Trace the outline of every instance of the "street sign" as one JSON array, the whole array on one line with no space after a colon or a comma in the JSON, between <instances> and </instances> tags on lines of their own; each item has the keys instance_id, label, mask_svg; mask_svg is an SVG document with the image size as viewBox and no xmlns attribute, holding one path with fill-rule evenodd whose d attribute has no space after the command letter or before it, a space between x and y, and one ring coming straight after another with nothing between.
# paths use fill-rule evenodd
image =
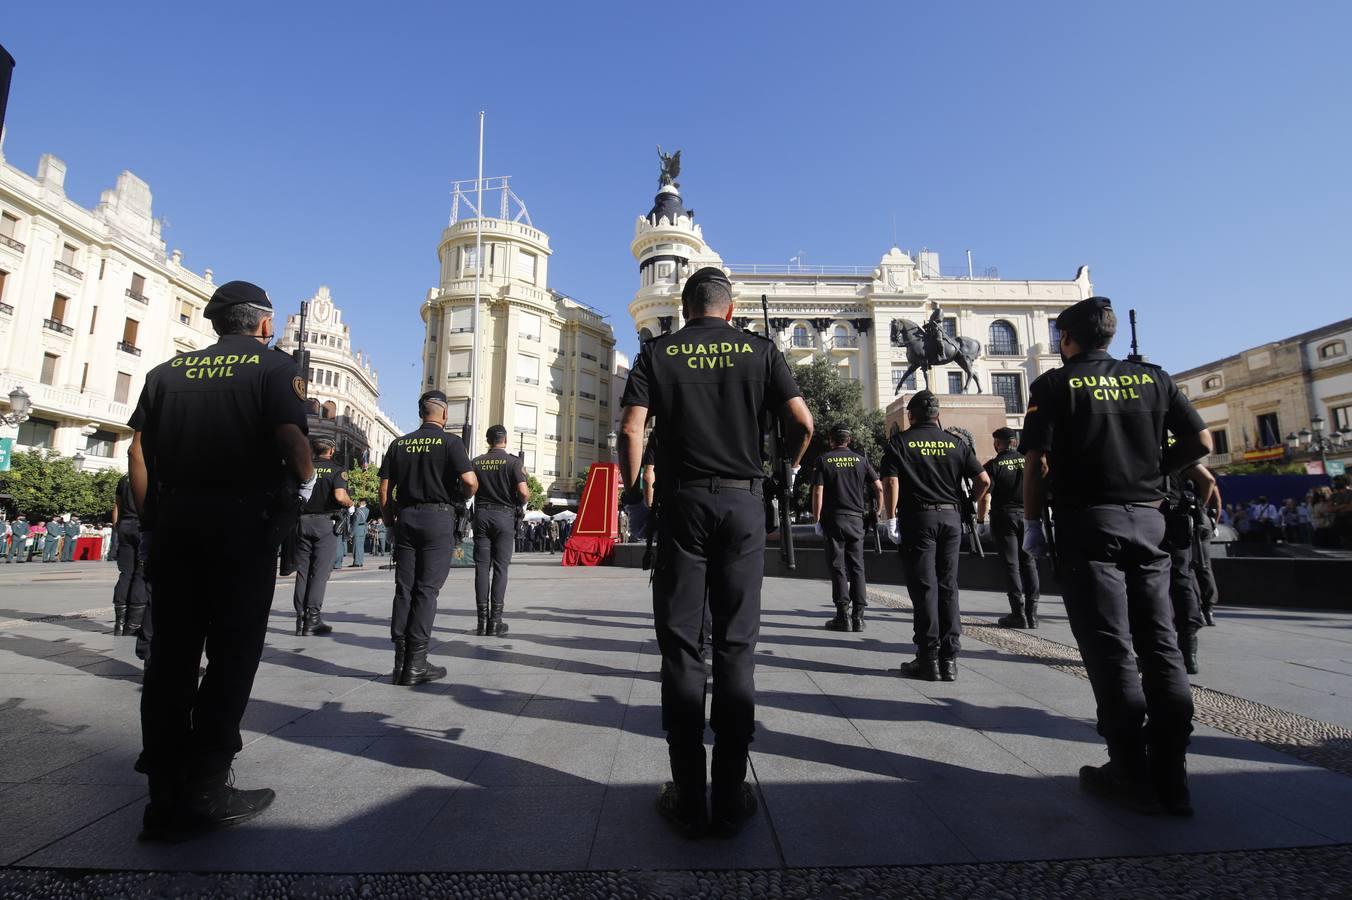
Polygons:
<instances>
[{"instance_id":1,"label":"street sign","mask_svg":"<svg viewBox=\"0 0 1352 900\"><path fill-rule=\"evenodd\" d=\"M14 440L13 438L4 438L0 440L0 472L7 471L10 469L12 451Z\"/></svg>"},{"instance_id":2,"label":"street sign","mask_svg":"<svg viewBox=\"0 0 1352 900\"><path fill-rule=\"evenodd\" d=\"M1340 476L1346 474L1346 462L1340 460L1336 461L1329 461L1327 464L1327 475L1332 476Z\"/></svg>"}]
</instances>

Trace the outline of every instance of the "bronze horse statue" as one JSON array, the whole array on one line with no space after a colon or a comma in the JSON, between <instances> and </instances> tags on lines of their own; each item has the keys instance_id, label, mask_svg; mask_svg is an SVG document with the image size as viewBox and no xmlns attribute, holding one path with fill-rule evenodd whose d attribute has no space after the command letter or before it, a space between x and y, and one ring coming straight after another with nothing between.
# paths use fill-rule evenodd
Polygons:
<instances>
[{"instance_id":1,"label":"bronze horse statue","mask_svg":"<svg viewBox=\"0 0 1352 900\"><path fill-rule=\"evenodd\" d=\"M971 383L976 382L979 394L983 390L972 369L972 363L980 356L981 343L969 337L954 338L939 330L937 342L926 335L925 329L912 320L903 318L891 321L891 344L896 347L904 347L907 352L908 367L903 376L898 382L895 393L900 393L903 384L918 368L924 371L926 389L930 388L929 370L931 366L955 363L967 374L962 389L964 393Z\"/></svg>"}]
</instances>

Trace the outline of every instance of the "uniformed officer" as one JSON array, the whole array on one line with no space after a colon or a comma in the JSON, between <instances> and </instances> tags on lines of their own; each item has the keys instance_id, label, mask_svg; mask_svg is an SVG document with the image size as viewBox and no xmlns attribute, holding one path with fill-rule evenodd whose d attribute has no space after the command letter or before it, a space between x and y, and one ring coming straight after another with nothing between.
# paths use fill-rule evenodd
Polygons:
<instances>
[{"instance_id":1,"label":"uniformed officer","mask_svg":"<svg viewBox=\"0 0 1352 900\"><path fill-rule=\"evenodd\" d=\"M1118 325L1108 298L1093 297L1069 307L1056 320L1064 364L1033 381L1020 449L1025 453L1025 546L1035 557L1047 551L1041 516L1050 490L1063 599L1097 701L1098 729L1108 745L1109 763L1079 770L1082 788L1135 810L1191 814L1185 759L1194 707L1174 625L1169 595L1169 555L1163 548L1167 521L1162 511L1162 476L1189 466L1209 454L1213 442L1201 419L1167 374L1155 366L1115 359L1106 352ZM1177 437L1177 443L1164 450L1165 427Z\"/></svg>"},{"instance_id":2,"label":"uniformed officer","mask_svg":"<svg viewBox=\"0 0 1352 900\"><path fill-rule=\"evenodd\" d=\"M125 475L118 480L112 516L117 538L116 562L119 574L115 587L113 601L115 616L114 635L136 636L141 627L147 602L147 595L144 571L140 561L141 520L132 491L129 477Z\"/></svg>"},{"instance_id":3,"label":"uniformed officer","mask_svg":"<svg viewBox=\"0 0 1352 900\"><path fill-rule=\"evenodd\" d=\"M916 658L891 671L903 677L932 681L956 681L961 632L958 579L958 557L962 533L960 505L963 501L963 478L973 481L973 499L979 501L991 483L968 442L944 430L939 422L940 408L936 396L926 389L913 394L906 406L910 428L893 434L883 455L882 468L889 535L899 546L907 588L913 606Z\"/></svg>"},{"instance_id":4,"label":"uniformed officer","mask_svg":"<svg viewBox=\"0 0 1352 900\"><path fill-rule=\"evenodd\" d=\"M526 472L522 460L506 450L507 430L503 425L493 425L487 431L488 452L474 459L473 466L479 483L474 512L475 592L477 618L477 634L504 636L509 628L502 620L509 568L512 557L518 511L530 498Z\"/></svg>"},{"instance_id":5,"label":"uniformed officer","mask_svg":"<svg viewBox=\"0 0 1352 900\"><path fill-rule=\"evenodd\" d=\"M4 560L7 564L13 562L26 563L28 554L27 541L29 533L29 524L25 515L20 514L11 525L11 541Z\"/></svg>"},{"instance_id":6,"label":"uniformed officer","mask_svg":"<svg viewBox=\"0 0 1352 900\"><path fill-rule=\"evenodd\" d=\"M266 348L274 333L271 301L260 287L235 280L216 289L204 312L221 338L208 348L179 354L151 370L129 424L134 433L129 454L129 472L135 508L141 512L141 545L153 591L153 635L142 695L143 750L136 769L150 776L150 802L145 812L143 840L176 840L197 831L232 824L257 815L274 800L271 789L239 791L227 783L232 759L242 746L239 728L262 651L276 579L278 548L314 483L309 444L305 438L304 382L289 355ZM199 686L198 673L204 645L208 664Z\"/></svg>"},{"instance_id":7,"label":"uniformed officer","mask_svg":"<svg viewBox=\"0 0 1352 900\"><path fill-rule=\"evenodd\" d=\"M58 552L65 533L65 522L59 518L54 518L48 522L42 547L42 563L58 562Z\"/></svg>"},{"instance_id":8,"label":"uniformed officer","mask_svg":"<svg viewBox=\"0 0 1352 900\"><path fill-rule=\"evenodd\" d=\"M1011 613L997 620L1002 627L1037 629L1037 610L1040 588L1036 562L1023 548L1024 519L1023 492L1024 457L1012 446L1016 433L1007 426L993 432L995 456L983 466L991 481L991 488L980 500L977 517L979 522L985 520L989 506L991 529L1006 571L1007 590Z\"/></svg>"},{"instance_id":9,"label":"uniformed officer","mask_svg":"<svg viewBox=\"0 0 1352 900\"><path fill-rule=\"evenodd\" d=\"M369 530L369 524L370 512L365 499L357 500L352 516L353 563L348 567L364 567L365 551L365 544Z\"/></svg>"},{"instance_id":10,"label":"uniformed officer","mask_svg":"<svg viewBox=\"0 0 1352 900\"><path fill-rule=\"evenodd\" d=\"M825 542L826 558L831 569L832 597L836 610L836 616L826 622L825 628L836 631L864 632L864 611L867 606L864 558L865 517L868 493L873 492L878 509L882 509L882 483L876 470L865 457L850 448L851 432L848 426L842 423L833 426L830 433L831 449L818 458L813 475L812 507L817 530Z\"/></svg>"},{"instance_id":11,"label":"uniformed officer","mask_svg":"<svg viewBox=\"0 0 1352 900\"><path fill-rule=\"evenodd\" d=\"M1218 602L1218 590L1211 561L1211 543L1222 507L1221 490L1212 473L1212 478L1213 484L1209 500L1199 506L1196 522L1196 543L1193 564L1193 570L1197 582L1202 616L1205 626L1216 625L1213 611Z\"/></svg>"},{"instance_id":12,"label":"uniformed officer","mask_svg":"<svg viewBox=\"0 0 1352 900\"><path fill-rule=\"evenodd\" d=\"M682 290L684 328L644 343L624 391L619 458L627 503L638 502L645 421L652 413L662 434L657 444L658 550L653 582L655 624L662 657L662 707L673 779L659 792L659 811L688 837L702 833L707 827L704 699L706 670L700 647L706 604L712 609L713 689L711 724L715 734L712 767L712 811L715 834L732 835L757 808L754 795L745 783L748 748L754 733L754 651L758 635L765 537L762 503L761 427L767 409L783 417L789 453L796 465L811 438L812 419L781 353L770 341L732 328L732 284L720 269L709 267L693 272Z\"/></svg>"},{"instance_id":13,"label":"uniformed officer","mask_svg":"<svg viewBox=\"0 0 1352 900\"><path fill-rule=\"evenodd\" d=\"M444 393L432 389L419 398L420 428L393 441L380 467L380 503L395 529L393 558L396 567L391 632L395 648L394 680L401 685L414 685L443 678L447 669L429 664L427 654L439 593L449 573L455 544L456 521L453 506L456 499L473 497L479 484L460 437L445 430L449 404Z\"/></svg>"},{"instance_id":14,"label":"uniformed officer","mask_svg":"<svg viewBox=\"0 0 1352 900\"><path fill-rule=\"evenodd\" d=\"M73 513L67 521L64 531L65 538L60 547L60 562L74 562L74 554L77 542L81 532L80 520Z\"/></svg>"},{"instance_id":15,"label":"uniformed officer","mask_svg":"<svg viewBox=\"0 0 1352 900\"><path fill-rule=\"evenodd\" d=\"M296 535L295 550L296 573L293 595L293 605L296 616L296 635L301 636L323 636L332 632L332 627L322 620L322 610L327 584L332 572L332 560L339 537L335 534L334 515L344 515L352 503L347 488L346 474L333 460L337 444L325 436L310 440L313 453L312 463L316 478L316 484L310 498L302 508Z\"/></svg>"},{"instance_id":16,"label":"uniformed officer","mask_svg":"<svg viewBox=\"0 0 1352 900\"><path fill-rule=\"evenodd\" d=\"M1164 482L1166 527L1164 546L1170 557L1169 593L1174 615L1174 626L1188 675L1198 674L1198 632L1204 624L1198 583L1194 569L1197 522L1201 510L1206 503L1215 479L1205 467L1197 464L1184 471L1167 475Z\"/></svg>"}]
</instances>

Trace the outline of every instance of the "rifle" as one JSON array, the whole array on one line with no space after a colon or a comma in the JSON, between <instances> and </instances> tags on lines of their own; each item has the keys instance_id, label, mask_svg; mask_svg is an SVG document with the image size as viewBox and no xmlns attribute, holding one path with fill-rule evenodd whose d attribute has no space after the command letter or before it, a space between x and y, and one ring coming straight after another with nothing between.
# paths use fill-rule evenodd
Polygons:
<instances>
[{"instance_id":1,"label":"rifle","mask_svg":"<svg viewBox=\"0 0 1352 900\"><path fill-rule=\"evenodd\" d=\"M1054 523L1050 502L1046 502L1043 508L1041 518L1047 549L1047 554L1052 563L1054 576L1060 581L1060 568L1055 536Z\"/></svg>"},{"instance_id":2,"label":"rifle","mask_svg":"<svg viewBox=\"0 0 1352 900\"><path fill-rule=\"evenodd\" d=\"M975 511L975 504L972 498L970 483L967 479L963 479L963 494L961 499L960 510L963 530L967 533L970 551L979 557L984 559L985 553L978 534Z\"/></svg>"},{"instance_id":3,"label":"rifle","mask_svg":"<svg viewBox=\"0 0 1352 900\"><path fill-rule=\"evenodd\" d=\"M1144 358L1139 352L1137 338L1137 324L1136 311L1134 308L1129 310L1129 319L1131 334L1131 353L1127 355L1127 360L1134 363L1144 363Z\"/></svg>"},{"instance_id":4,"label":"rifle","mask_svg":"<svg viewBox=\"0 0 1352 900\"><path fill-rule=\"evenodd\" d=\"M766 430L767 436L773 439L773 445L769 454L772 470L771 482L774 486L779 504L778 515L781 555L788 571L796 570L796 563L792 532L792 520L790 510L793 474L792 462L789 458L783 420L777 411L767 411L773 418L773 427ZM767 296L762 293L761 300L766 338L771 335Z\"/></svg>"},{"instance_id":5,"label":"rifle","mask_svg":"<svg viewBox=\"0 0 1352 900\"><path fill-rule=\"evenodd\" d=\"M877 497L873 490L871 485L866 485L867 496L864 523L866 533L872 534L875 550L878 555L882 554L881 538L878 533L879 510L877 503Z\"/></svg>"}]
</instances>

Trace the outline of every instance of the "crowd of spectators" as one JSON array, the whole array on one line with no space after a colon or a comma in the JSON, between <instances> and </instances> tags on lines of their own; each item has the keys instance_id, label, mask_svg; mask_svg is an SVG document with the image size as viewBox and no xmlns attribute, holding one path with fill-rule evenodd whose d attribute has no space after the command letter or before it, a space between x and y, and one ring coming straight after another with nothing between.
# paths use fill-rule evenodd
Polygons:
<instances>
[{"instance_id":1,"label":"crowd of spectators","mask_svg":"<svg viewBox=\"0 0 1352 900\"><path fill-rule=\"evenodd\" d=\"M1352 489L1346 476L1334 477L1332 487L1314 488L1301 498L1284 498L1279 505L1262 495L1249 504L1226 504L1221 520L1235 528L1242 541L1272 543L1305 544L1324 549L1352 549Z\"/></svg>"}]
</instances>

